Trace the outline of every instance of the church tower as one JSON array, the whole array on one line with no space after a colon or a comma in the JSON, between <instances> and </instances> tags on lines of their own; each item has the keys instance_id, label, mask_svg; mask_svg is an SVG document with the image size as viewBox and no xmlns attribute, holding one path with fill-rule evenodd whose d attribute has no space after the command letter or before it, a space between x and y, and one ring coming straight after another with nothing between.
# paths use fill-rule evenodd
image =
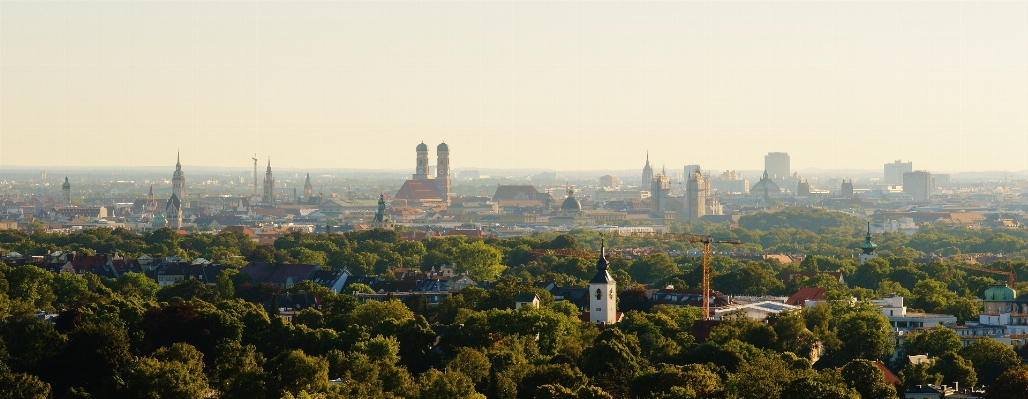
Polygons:
<instances>
[{"instance_id":1,"label":"church tower","mask_svg":"<svg viewBox=\"0 0 1028 399\"><path fill-rule=\"evenodd\" d=\"M429 169L428 146L423 142L416 147L417 156L416 161L416 173L412 175L412 180L428 180L429 177L428 173Z\"/></svg>"},{"instance_id":2,"label":"church tower","mask_svg":"<svg viewBox=\"0 0 1028 399\"><path fill-rule=\"evenodd\" d=\"M451 185L449 165L449 152L448 145L444 142L437 146L437 168L436 185L439 195L446 204L450 204Z\"/></svg>"},{"instance_id":3,"label":"church tower","mask_svg":"<svg viewBox=\"0 0 1028 399\"><path fill-rule=\"evenodd\" d=\"M270 206L274 206L274 188L275 184L273 175L272 170L270 164L270 158L269 156L268 164L264 181L264 195L263 200L264 204Z\"/></svg>"},{"instance_id":4,"label":"church tower","mask_svg":"<svg viewBox=\"0 0 1028 399\"><path fill-rule=\"evenodd\" d=\"M184 191L185 181L184 174L181 167L180 158L180 154L177 154L177 158L176 167L172 180L172 192L181 200L186 199Z\"/></svg>"},{"instance_id":5,"label":"church tower","mask_svg":"<svg viewBox=\"0 0 1028 399\"><path fill-rule=\"evenodd\" d=\"M183 222L183 216L181 200L173 192L166 205L164 214L168 220L169 227L178 230L182 228Z\"/></svg>"},{"instance_id":6,"label":"church tower","mask_svg":"<svg viewBox=\"0 0 1028 399\"><path fill-rule=\"evenodd\" d=\"M640 185L640 189L645 189L650 186L650 182L652 181L653 177L653 171L651 166L649 162L648 152L647 150L646 161L642 174L642 177Z\"/></svg>"},{"instance_id":7,"label":"church tower","mask_svg":"<svg viewBox=\"0 0 1028 399\"><path fill-rule=\"evenodd\" d=\"M66 206L71 206L71 186L67 175L64 182L62 185L62 204Z\"/></svg>"},{"instance_id":8,"label":"church tower","mask_svg":"<svg viewBox=\"0 0 1028 399\"><path fill-rule=\"evenodd\" d=\"M600 256L596 264L597 268L597 274L589 281L590 313L590 321L594 324L614 324L617 322L616 309L616 281L608 272L609 265L605 255L605 249L603 241L601 239L601 251Z\"/></svg>"},{"instance_id":9,"label":"church tower","mask_svg":"<svg viewBox=\"0 0 1028 399\"><path fill-rule=\"evenodd\" d=\"M870 222L868 222L867 233L865 237L865 241L859 246L862 252L860 256L860 264L863 264L869 260L874 258L878 256L874 252L877 247L878 246L871 241Z\"/></svg>"},{"instance_id":10,"label":"church tower","mask_svg":"<svg viewBox=\"0 0 1028 399\"><path fill-rule=\"evenodd\" d=\"M310 180L309 171L306 175L305 183L303 189L303 195L304 201L309 201L313 196L313 188Z\"/></svg>"}]
</instances>

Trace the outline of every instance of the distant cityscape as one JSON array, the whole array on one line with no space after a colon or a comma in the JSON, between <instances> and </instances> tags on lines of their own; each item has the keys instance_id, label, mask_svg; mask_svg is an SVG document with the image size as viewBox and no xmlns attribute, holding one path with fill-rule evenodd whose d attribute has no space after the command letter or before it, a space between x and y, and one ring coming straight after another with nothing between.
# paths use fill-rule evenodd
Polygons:
<instances>
[{"instance_id":1,"label":"distant cityscape","mask_svg":"<svg viewBox=\"0 0 1028 399\"><path fill-rule=\"evenodd\" d=\"M670 171L647 154L640 154L641 171L589 177L578 173L543 172L518 176L495 176L450 164L449 144L436 145L433 163L426 143L415 145L413 172L407 179L381 172L276 173L269 157L261 177L255 153L252 171L233 174L211 172L188 180L179 155L168 179L152 173L123 170L114 172L74 171L56 177L53 171L0 171L0 197L4 218L0 228L65 230L102 226L144 231L164 227L193 232L216 231L225 226L243 225L267 231L290 230L321 232L330 227L341 231L368 229L377 221L423 228L463 226L499 236L526 234L536 231L566 231L577 226L596 229L627 228L666 232L668 223L691 222L732 223L744 215L784 207L821 207L871 219L874 232L912 231L918 222L942 220L961 225L1020 226L1028 200L1028 182L1010 173L953 178L950 174L918 170L911 161L896 160L883 165L880 175L854 172L851 176L821 174L805 176L793 170L788 152L769 152L764 159L764 170L759 175L733 170L710 171L697 164Z\"/></svg>"}]
</instances>

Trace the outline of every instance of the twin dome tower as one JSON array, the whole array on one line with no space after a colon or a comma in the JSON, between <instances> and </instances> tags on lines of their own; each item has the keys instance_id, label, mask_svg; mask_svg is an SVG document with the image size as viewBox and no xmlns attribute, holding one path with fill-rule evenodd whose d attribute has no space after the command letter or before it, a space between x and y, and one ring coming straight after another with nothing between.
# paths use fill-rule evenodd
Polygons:
<instances>
[{"instance_id":1,"label":"twin dome tower","mask_svg":"<svg viewBox=\"0 0 1028 399\"><path fill-rule=\"evenodd\" d=\"M428 154L429 150L427 145L423 142L416 147L416 169L411 180L406 181L396 194L396 198L408 201L409 205L440 203L450 204L451 186L449 152L449 147L445 142L440 144L436 147L437 154L436 173L434 180L429 172L430 168Z\"/></svg>"}]
</instances>

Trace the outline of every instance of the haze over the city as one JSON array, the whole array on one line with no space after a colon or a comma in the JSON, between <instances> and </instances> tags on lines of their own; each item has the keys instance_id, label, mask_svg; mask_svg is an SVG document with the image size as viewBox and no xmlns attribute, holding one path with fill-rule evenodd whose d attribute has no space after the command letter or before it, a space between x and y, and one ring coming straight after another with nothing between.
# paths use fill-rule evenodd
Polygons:
<instances>
[{"instance_id":1,"label":"haze over the city","mask_svg":"<svg viewBox=\"0 0 1028 399\"><path fill-rule=\"evenodd\" d=\"M450 144L454 168L550 168L560 170L640 169L648 149L653 164L675 170L688 163L719 169L759 170L768 151L788 151L795 168L880 170L882 164L901 158L931 171L1026 170L1028 165L1028 8L1025 2L980 3L924 2L769 2L531 2L281 2L6 2L0 3L0 166L150 166L174 164L176 150L182 149L183 164L248 168L253 154L282 168L411 169L415 144Z\"/></svg>"}]
</instances>

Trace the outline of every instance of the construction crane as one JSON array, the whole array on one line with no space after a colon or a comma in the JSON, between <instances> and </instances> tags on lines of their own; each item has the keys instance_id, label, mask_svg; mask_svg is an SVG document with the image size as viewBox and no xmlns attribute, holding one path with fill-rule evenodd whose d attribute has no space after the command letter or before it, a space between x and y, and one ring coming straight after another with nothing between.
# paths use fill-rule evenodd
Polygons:
<instances>
[{"instance_id":1,"label":"construction crane","mask_svg":"<svg viewBox=\"0 0 1028 399\"><path fill-rule=\"evenodd\" d=\"M1006 275L1008 278L1008 287L1013 288L1016 274L1015 274L1012 263L1010 266L1009 272L1007 272L991 269L985 268L980 266L968 265L963 265L957 264L956 267L982 272L995 274Z\"/></svg>"},{"instance_id":2,"label":"construction crane","mask_svg":"<svg viewBox=\"0 0 1028 399\"><path fill-rule=\"evenodd\" d=\"M714 238L708 234L672 233L630 233L622 237L650 239L665 241L700 243L703 245L703 290L702 298L703 308L703 317L705 320L710 319L710 266L711 244L725 244L740 245L743 243L739 240ZM613 236L622 236L616 233Z\"/></svg>"}]
</instances>

